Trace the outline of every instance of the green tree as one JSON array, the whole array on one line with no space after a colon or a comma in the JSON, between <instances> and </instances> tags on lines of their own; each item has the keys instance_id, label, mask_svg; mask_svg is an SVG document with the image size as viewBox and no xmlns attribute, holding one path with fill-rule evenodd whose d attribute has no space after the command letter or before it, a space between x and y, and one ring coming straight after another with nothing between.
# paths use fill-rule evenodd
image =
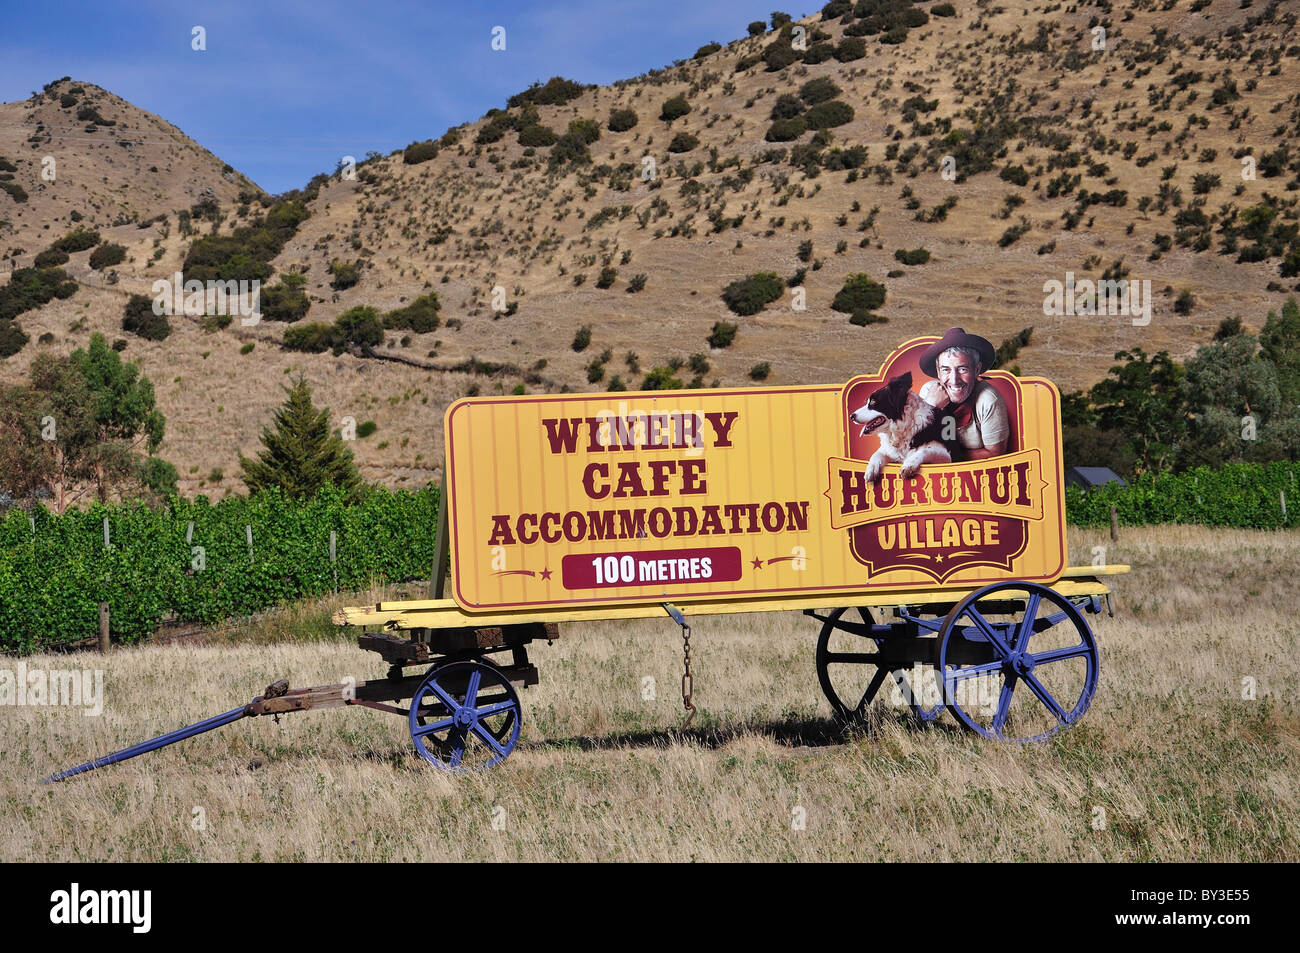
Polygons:
<instances>
[{"instance_id":1,"label":"green tree","mask_svg":"<svg viewBox=\"0 0 1300 953\"><path fill-rule=\"evenodd\" d=\"M1115 360L1125 362L1110 367L1107 378L1092 386L1090 397L1101 429L1118 431L1125 434L1138 458L1137 468L1141 470L1165 469L1172 465L1177 446L1186 433L1187 414L1178 386L1185 371L1164 350L1150 357L1140 348L1115 353Z\"/></svg>"},{"instance_id":2,"label":"green tree","mask_svg":"<svg viewBox=\"0 0 1300 953\"><path fill-rule=\"evenodd\" d=\"M300 375L286 391L287 398L283 406L275 412L274 427L264 427L261 437L264 448L255 460L239 455L243 479L252 494L273 487L279 487L288 497L300 499L313 497L324 485L338 486L350 501L358 500L364 487L351 452L344 447L341 437L329 429L329 409L319 410L313 405L310 386Z\"/></svg>"},{"instance_id":3,"label":"green tree","mask_svg":"<svg viewBox=\"0 0 1300 953\"><path fill-rule=\"evenodd\" d=\"M1260 341L1263 357L1272 363L1276 371L1278 385L1283 404L1294 410L1300 403L1300 308L1294 298L1289 298L1281 310L1281 315L1270 311L1260 335Z\"/></svg>"},{"instance_id":4,"label":"green tree","mask_svg":"<svg viewBox=\"0 0 1300 953\"><path fill-rule=\"evenodd\" d=\"M93 334L88 348L63 359L45 353L32 360L28 383L5 391L0 424L7 450L0 458L0 483L16 494L34 498L42 490L50 494L59 513L92 489L101 503L107 501L111 492L143 487L161 495L176 491L176 470L169 464L152 456L163 439L165 420L156 407L153 386L134 364L123 363L101 334Z\"/></svg>"},{"instance_id":5,"label":"green tree","mask_svg":"<svg viewBox=\"0 0 1300 953\"><path fill-rule=\"evenodd\" d=\"M1300 445L1300 415L1295 407L1283 404L1276 366L1258 351L1256 338L1244 332L1199 348L1195 356L1187 361L1180 385L1182 397L1190 411L1188 437L1180 449L1177 462L1179 469L1201 465L1218 466L1230 462L1265 462L1282 459L1295 459Z\"/></svg>"}]
</instances>

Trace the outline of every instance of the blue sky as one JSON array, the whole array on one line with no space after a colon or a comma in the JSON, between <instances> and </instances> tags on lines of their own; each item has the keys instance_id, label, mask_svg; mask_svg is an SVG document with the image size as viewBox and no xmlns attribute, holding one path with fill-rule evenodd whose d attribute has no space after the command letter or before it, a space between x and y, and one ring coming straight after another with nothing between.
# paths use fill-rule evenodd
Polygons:
<instances>
[{"instance_id":1,"label":"blue sky","mask_svg":"<svg viewBox=\"0 0 1300 953\"><path fill-rule=\"evenodd\" d=\"M102 87L172 123L272 193L302 186L314 173L333 170L342 154L362 158L371 148L385 154L412 141L440 135L449 126L475 119L532 83L558 74L586 83L605 84L673 63L713 40L724 43L745 35L747 24L781 8L797 17L814 10L779 5L779 0L711 0L701 3L654 0L423 3L314 0L171 3L142 0L129 3L29 3L4 18L9 27L0 33L0 101L19 101L64 74ZM206 29L206 51L196 52L190 47L193 26ZM491 50L492 28L506 29L506 51Z\"/></svg>"}]
</instances>

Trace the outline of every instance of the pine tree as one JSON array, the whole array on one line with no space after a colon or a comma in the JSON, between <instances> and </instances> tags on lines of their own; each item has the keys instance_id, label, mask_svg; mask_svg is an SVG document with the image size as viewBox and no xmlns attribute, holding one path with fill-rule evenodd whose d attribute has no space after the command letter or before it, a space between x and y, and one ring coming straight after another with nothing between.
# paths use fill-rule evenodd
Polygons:
<instances>
[{"instance_id":1,"label":"pine tree","mask_svg":"<svg viewBox=\"0 0 1300 953\"><path fill-rule=\"evenodd\" d=\"M261 438L264 448L256 460L239 456L243 479L252 494L273 486L279 486L286 496L299 499L313 497L324 485L331 484L343 490L351 502L360 497L363 484L351 452L345 448L340 437L329 430L329 409L319 410L312 403L311 390L305 379L299 376L287 390L287 402L275 413L274 428L264 427Z\"/></svg>"}]
</instances>

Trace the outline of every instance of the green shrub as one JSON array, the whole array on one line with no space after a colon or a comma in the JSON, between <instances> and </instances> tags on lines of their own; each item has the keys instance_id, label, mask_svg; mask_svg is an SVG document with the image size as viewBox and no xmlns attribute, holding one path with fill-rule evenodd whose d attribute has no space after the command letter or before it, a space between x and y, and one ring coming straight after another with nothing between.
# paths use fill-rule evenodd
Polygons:
<instances>
[{"instance_id":1,"label":"green shrub","mask_svg":"<svg viewBox=\"0 0 1300 953\"><path fill-rule=\"evenodd\" d=\"M999 174L1000 178L1018 186L1024 186L1028 184L1029 178L1029 173L1025 170L1023 166L1009 164L1003 168Z\"/></svg>"},{"instance_id":2,"label":"green shrub","mask_svg":"<svg viewBox=\"0 0 1300 953\"><path fill-rule=\"evenodd\" d=\"M0 319L0 359L12 356L22 350L30 339L17 322L7 319Z\"/></svg>"},{"instance_id":3,"label":"green shrub","mask_svg":"<svg viewBox=\"0 0 1300 953\"><path fill-rule=\"evenodd\" d=\"M6 191L16 203L21 204L27 202L29 195L17 182L0 181L0 190Z\"/></svg>"},{"instance_id":4,"label":"green shrub","mask_svg":"<svg viewBox=\"0 0 1300 953\"><path fill-rule=\"evenodd\" d=\"M654 367L645 377L641 385L640 390L665 390L682 389L684 385L681 379L675 377L673 369L666 367Z\"/></svg>"},{"instance_id":5,"label":"green shrub","mask_svg":"<svg viewBox=\"0 0 1300 953\"><path fill-rule=\"evenodd\" d=\"M255 342L251 341L247 341L241 346L239 354L246 355L252 352L255 347Z\"/></svg>"},{"instance_id":6,"label":"green shrub","mask_svg":"<svg viewBox=\"0 0 1300 953\"><path fill-rule=\"evenodd\" d=\"M89 265L93 270L98 270L118 264L125 260L126 250L124 246L115 243L107 242L99 245L92 251L89 257Z\"/></svg>"},{"instance_id":7,"label":"green shrub","mask_svg":"<svg viewBox=\"0 0 1300 953\"><path fill-rule=\"evenodd\" d=\"M600 139L600 130L598 122L594 119L586 118L579 118L571 121L568 127L568 132L589 145Z\"/></svg>"},{"instance_id":8,"label":"green shrub","mask_svg":"<svg viewBox=\"0 0 1300 953\"><path fill-rule=\"evenodd\" d=\"M847 37L840 42L835 51L835 58L841 62L848 62L863 58L866 51L865 41L858 37Z\"/></svg>"},{"instance_id":9,"label":"green shrub","mask_svg":"<svg viewBox=\"0 0 1300 953\"><path fill-rule=\"evenodd\" d=\"M586 142L579 136L567 132L558 138L552 149L550 157L550 163L553 168L566 164L580 164L590 162L590 153Z\"/></svg>"},{"instance_id":10,"label":"green shrub","mask_svg":"<svg viewBox=\"0 0 1300 953\"><path fill-rule=\"evenodd\" d=\"M707 340L710 347L715 348L724 348L729 346L733 341L739 326L733 323L719 321L714 323L712 330Z\"/></svg>"},{"instance_id":11,"label":"green shrub","mask_svg":"<svg viewBox=\"0 0 1300 953\"><path fill-rule=\"evenodd\" d=\"M108 127L116 125L116 121L104 118L93 105L86 103L81 106L77 111L76 116L79 121L86 122L91 122L96 125Z\"/></svg>"},{"instance_id":12,"label":"green shrub","mask_svg":"<svg viewBox=\"0 0 1300 953\"><path fill-rule=\"evenodd\" d=\"M411 142L403 151L403 164L413 165L422 163L434 159L438 154L440 146L432 140Z\"/></svg>"},{"instance_id":13,"label":"green shrub","mask_svg":"<svg viewBox=\"0 0 1300 953\"><path fill-rule=\"evenodd\" d=\"M821 77L809 81L801 87L799 95L803 102L810 106L834 99L842 90L828 77Z\"/></svg>"},{"instance_id":14,"label":"green shrub","mask_svg":"<svg viewBox=\"0 0 1300 953\"><path fill-rule=\"evenodd\" d=\"M768 72L774 72L782 70L800 59L800 54L794 50L788 37L777 37L764 51L762 57Z\"/></svg>"},{"instance_id":15,"label":"green shrub","mask_svg":"<svg viewBox=\"0 0 1300 953\"><path fill-rule=\"evenodd\" d=\"M377 430L377 424L372 420L367 420L357 425L356 436L360 439L365 439L373 435Z\"/></svg>"},{"instance_id":16,"label":"green shrub","mask_svg":"<svg viewBox=\"0 0 1300 953\"><path fill-rule=\"evenodd\" d=\"M540 106L545 105L563 105L573 99L581 96L585 89L583 84L557 76L551 78L543 86L535 83L526 90L509 98L508 105L513 108L528 105Z\"/></svg>"},{"instance_id":17,"label":"green shrub","mask_svg":"<svg viewBox=\"0 0 1300 953\"><path fill-rule=\"evenodd\" d=\"M334 324L335 332L335 346L350 345L365 347L377 345L383 341L383 326L376 308L367 306L358 306L347 310L337 318Z\"/></svg>"},{"instance_id":18,"label":"green shrub","mask_svg":"<svg viewBox=\"0 0 1300 953\"><path fill-rule=\"evenodd\" d=\"M886 289L884 285L876 282L863 272L849 275L841 289L835 296L831 305L832 309L845 313L851 313L857 311L873 311L883 305L886 298Z\"/></svg>"},{"instance_id":19,"label":"green shrub","mask_svg":"<svg viewBox=\"0 0 1300 953\"><path fill-rule=\"evenodd\" d=\"M766 142L782 142L791 141L800 137L808 129L805 121L801 116L790 119L778 120L772 123L765 135Z\"/></svg>"},{"instance_id":20,"label":"green shrub","mask_svg":"<svg viewBox=\"0 0 1300 953\"><path fill-rule=\"evenodd\" d=\"M171 326L166 316L155 314L153 308L153 299L146 295L132 294L125 307L122 325L123 330L148 340L161 341L168 337L171 332Z\"/></svg>"},{"instance_id":21,"label":"green shrub","mask_svg":"<svg viewBox=\"0 0 1300 953\"><path fill-rule=\"evenodd\" d=\"M53 243L50 247L71 254L89 249L99 244L101 240L100 234L96 231L82 228L78 228Z\"/></svg>"},{"instance_id":22,"label":"green shrub","mask_svg":"<svg viewBox=\"0 0 1300 953\"><path fill-rule=\"evenodd\" d=\"M78 97L69 92L61 95L60 100L60 107L65 109L74 106L78 101Z\"/></svg>"},{"instance_id":23,"label":"green shrub","mask_svg":"<svg viewBox=\"0 0 1300 953\"><path fill-rule=\"evenodd\" d=\"M526 127L519 132L518 141L520 145L535 147L547 147L553 145L558 139L557 135L550 127L539 124L535 124Z\"/></svg>"},{"instance_id":24,"label":"green shrub","mask_svg":"<svg viewBox=\"0 0 1300 953\"><path fill-rule=\"evenodd\" d=\"M78 285L61 269L54 267L44 268L24 268L13 271L7 284L0 288L0 320L13 320L26 311L40 307L55 298L66 299L76 293Z\"/></svg>"},{"instance_id":25,"label":"green shrub","mask_svg":"<svg viewBox=\"0 0 1300 953\"><path fill-rule=\"evenodd\" d=\"M956 17L956 11L952 3L940 3L930 8L930 14L939 17Z\"/></svg>"},{"instance_id":26,"label":"green shrub","mask_svg":"<svg viewBox=\"0 0 1300 953\"><path fill-rule=\"evenodd\" d=\"M678 132L668 146L668 152L673 153L681 153L690 151L698 147L699 141L697 137L687 132Z\"/></svg>"},{"instance_id":27,"label":"green shrub","mask_svg":"<svg viewBox=\"0 0 1300 953\"><path fill-rule=\"evenodd\" d=\"M1008 247L1013 244L1029 231L1031 227L1028 222L1022 222L1021 224L1007 228L999 239L998 243L999 247Z\"/></svg>"},{"instance_id":28,"label":"green shrub","mask_svg":"<svg viewBox=\"0 0 1300 953\"><path fill-rule=\"evenodd\" d=\"M766 22L761 20L749 22L747 29L747 34L752 37L762 35L767 31Z\"/></svg>"},{"instance_id":29,"label":"green shrub","mask_svg":"<svg viewBox=\"0 0 1300 953\"><path fill-rule=\"evenodd\" d=\"M580 352L586 349L591 344L591 325L583 325L576 332L571 346L573 351Z\"/></svg>"},{"instance_id":30,"label":"green shrub","mask_svg":"<svg viewBox=\"0 0 1300 953\"><path fill-rule=\"evenodd\" d=\"M305 317L310 308L310 301L303 289L306 280L302 275L291 273L284 273L278 285L262 289L261 294L260 308L263 319L288 323L296 322Z\"/></svg>"},{"instance_id":31,"label":"green shrub","mask_svg":"<svg viewBox=\"0 0 1300 953\"><path fill-rule=\"evenodd\" d=\"M856 326L865 326L878 323L885 323L888 319L864 309L859 309L852 312L849 319L849 323Z\"/></svg>"},{"instance_id":32,"label":"green shrub","mask_svg":"<svg viewBox=\"0 0 1300 953\"><path fill-rule=\"evenodd\" d=\"M627 131L636 126L638 119L636 112L631 109L613 109L610 114L607 126L610 131L618 133Z\"/></svg>"},{"instance_id":33,"label":"green shrub","mask_svg":"<svg viewBox=\"0 0 1300 953\"><path fill-rule=\"evenodd\" d=\"M236 229L231 235L208 235L193 242L181 268L187 280L257 280L264 283L273 271L269 263L296 232L300 224L310 215L305 202L315 193L310 185L298 198L286 198L272 205L262 220ZM313 178L314 188L319 189L319 183Z\"/></svg>"},{"instance_id":34,"label":"green shrub","mask_svg":"<svg viewBox=\"0 0 1300 953\"><path fill-rule=\"evenodd\" d=\"M383 322L384 327L390 329L406 329L418 333L428 333L438 328L440 323L439 311L440 303L437 293L431 292L413 300L409 305L388 312L384 315Z\"/></svg>"},{"instance_id":35,"label":"green shrub","mask_svg":"<svg viewBox=\"0 0 1300 953\"><path fill-rule=\"evenodd\" d=\"M802 57L803 63L810 65L814 65L828 61L835 56L836 47L832 44L828 42L819 42L809 47Z\"/></svg>"},{"instance_id":36,"label":"green shrub","mask_svg":"<svg viewBox=\"0 0 1300 953\"><path fill-rule=\"evenodd\" d=\"M354 286L360 281L360 271L359 262L343 262L335 260L331 264L329 270L332 277L331 286L334 290L343 290Z\"/></svg>"},{"instance_id":37,"label":"green shrub","mask_svg":"<svg viewBox=\"0 0 1300 953\"><path fill-rule=\"evenodd\" d=\"M854 117L854 110L848 104L838 100L833 100L820 103L808 109L803 117L808 128L816 130L836 127L850 122Z\"/></svg>"},{"instance_id":38,"label":"green shrub","mask_svg":"<svg viewBox=\"0 0 1300 953\"><path fill-rule=\"evenodd\" d=\"M691 107L684 94L679 94L666 100L661 109L660 119L667 122L671 122L686 115L691 112Z\"/></svg>"},{"instance_id":39,"label":"green shrub","mask_svg":"<svg viewBox=\"0 0 1300 953\"><path fill-rule=\"evenodd\" d=\"M722 291L722 298L732 312L742 316L748 316L758 313L768 304L779 299L784 292L784 283L776 272L760 272L732 282Z\"/></svg>"},{"instance_id":40,"label":"green shrub","mask_svg":"<svg viewBox=\"0 0 1300 953\"><path fill-rule=\"evenodd\" d=\"M34 259L33 264L35 268L57 267L69 261L69 254L61 249L52 247L37 254Z\"/></svg>"},{"instance_id":41,"label":"green shrub","mask_svg":"<svg viewBox=\"0 0 1300 953\"><path fill-rule=\"evenodd\" d=\"M638 273L631 278L627 290L628 293L636 293L642 291L646 285L647 275L642 273Z\"/></svg>"},{"instance_id":42,"label":"green shrub","mask_svg":"<svg viewBox=\"0 0 1300 953\"><path fill-rule=\"evenodd\" d=\"M756 381L761 381L767 379L771 371L770 362L762 362L753 366L749 372L749 377Z\"/></svg>"},{"instance_id":43,"label":"green shrub","mask_svg":"<svg viewBox=\"0 0 1300 953\"><path fill-rule=\"evenodd\" d=\"M287 328L284 334L283 343L287 349L311 353L321 353L334 347L335 340L333 325L317 322Z\"/></svg>"},{"instance_id":44,"label":"green shrub","mask_svg":"<svg viewBox=\"0 0 1300 953\"><path fill-rule=\"evenodd\" d=\"M698 60L708 56L721 50L723 46L715 41L699 47L692 58Z\"/></svg>"},{"instance_id":45,"label":"green shrub","mask_svg":"<svg viewBox=\"0 0 1300 953\"><path fill-rule=\"evenodd\" d=\"M790 119L800 115L805 109L804 103L796 96L792 94L782 94L775 102L770 114L770 120Z\"/></svg>"},{"instance_id":46,"label":"green shrub","mask_svg":"<svg viewBox=\"0 0 1300 953\"><path fill-rule=\"evenodd\" d=\"M616 279L617 273L616 269L611 266L603 267L595 286L600 289L607 289L611 287Z\"/></svg>"},{"instance_id":47,"label":"green shrub","mask_svg":"<svg viewBox=\"0 0 1300 953\"><path fill-rule=\"evenodd\" d=\"M923 248L918 248L911 250L899 249L895 251L894 256L897 261L910 266L918 265L927 263L931 257L929 251Z\"/></svg>"},{"instance_id":48,"label":"green shrub","mask_svg":"<svg viewBox=\"0 0 1300 953\"><path fill-rule=\"evenodd\" d=\"M908 34L908 30L906 26L901 24L896 24L888 29L881 37L881 44L896 45L900 44L905 41Z\"/></svg>"}]
</instances>

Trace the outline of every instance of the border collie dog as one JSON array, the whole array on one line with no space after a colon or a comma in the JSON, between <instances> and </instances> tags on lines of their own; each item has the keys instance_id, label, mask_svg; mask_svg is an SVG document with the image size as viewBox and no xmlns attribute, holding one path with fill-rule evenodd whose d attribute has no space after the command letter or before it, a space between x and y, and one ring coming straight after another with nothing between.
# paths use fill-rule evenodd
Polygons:
<instances>
[{"instance_id":1,"label":"border collie dog","mask_svg":"<svg viewBox=\"0 0 1300 953\"><path fill-rule=\"evenodd\" d=\"M910 391L912 375L908 372L892 379L873 393L866 404L850 414L851 423L862 426L861 435L878 433L880 442L865 471L865 478L870 484L878 481L885 463L901 463L901 476L906 479L915 477L923 463L952 463L952 456L941 440L941 426L935 408Z\"/></svg>"}]
</instances>

